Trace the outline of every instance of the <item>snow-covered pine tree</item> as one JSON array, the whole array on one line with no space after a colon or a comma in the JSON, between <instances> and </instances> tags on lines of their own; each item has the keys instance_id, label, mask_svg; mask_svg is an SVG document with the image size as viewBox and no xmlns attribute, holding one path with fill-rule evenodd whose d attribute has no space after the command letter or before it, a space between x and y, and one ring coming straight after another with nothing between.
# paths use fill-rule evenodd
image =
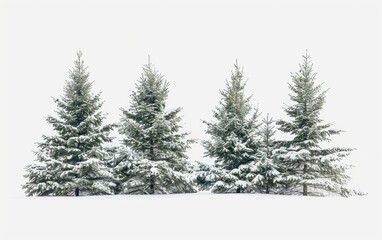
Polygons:
<instances>
[{"instance_id":1,"label":"snow-covered pine tree","mask_svg":"<svg viewBox=\"0 0 382 240\"><path fill-rule=\"evenodd\" d=\"M221 91L222 99L219 105L213 113L213 117L217 120L214 122L208 122L204 121L207 125L206 133L210 135L211 139L203 142L202 143L206 150L206 156L211 157L215 159L214 168L220 169L221 175L213 185L211 191L216 193L247 192L253 191L253 184L250 182L254 179L253 170L253 163L256 159L256 154L258 146L258 137L256 133L259 126L257 123L258 113L257 108L253 113L253 109L250 103L250 97L244 97L245 82L243 84L243 72L236 61L230 80L227 84L225 90ZM199 176L199 182L201 183L205 174L202 172Z\"/></svg>"},{"instance_id":2,"label":"snow-covered pine tree","mask_svg":"<svg viewBox=\"0 0 382 240\"><path fill-rule=\"evenodd\" d=\"M211 165L206 163L200 162L196 162L196 163L193 167L193 180L198 188L199 191L207 191L211 189L217 181L220 181L223 176L226 172L225 170L218 167L215 167L215 165Z\"/></svg>"},{"instance_id":3,"label":"snow-covered pine tree","mask_svg":"<svg viewBox=\"0 0 382 240\"><path fill-rule=\"evenodd\" d=\"M52 125L57 135L51 136L43 136L44 141L38 144L38 149L35 153L37 157L33 163L27 166L26 172L27 183L23 186L28 196L44 196L51 195L55 196L111 194L114 184L105 160L108 156L107 150L103 147L103 143L112 141L109 135L112 125L103 125L104 116L100 110L102 103L100 99L100 94L91 94L92 83L88 80L89 74L86 70L82 58L82 53L78 52L73 68L70 72L69 78L64 89L64 94L60 99L56 99L57 107L57 117L47 116L47 122Z\"/></svg>"},{"instance_id":4,"label":"snow-covered pine tree","mask_svg":"<svg viewBox=\"0 0 382 240\"><path fill-rule=\"evenodd\" d=\"M184 193L195 192L192 181L189 176L190 165L187 161L186 151L194 140L186 139L188 133L182 133L180 124L181 118L179 115L181 108L177 108L170 111L166 111L166 100L168 96L168 82L164 80L163 76L157 72L149 60L149 63L143 67L143 73L136 87L136 90L131 94L132 100L129 110L122 109L123 114L120 125L119 132L125 137L123 141L126 151L132 150L135 154L126 154L125 156L116 167L118 171L116 176L121 182L120 192L128 194L151 194Z\"/></svg>"},{"instance_id":5,"label":"snow-covered pine tree","mask_svg":"<svg viewBox=\"0 0 382 240\"><path fill-rule=\"evenodd\" d=\"M279 129L284 132L293 135L293 140L284 142L285 149L279 150L282 164L286 171L284 174L284 180L291 186L297 187L303 195L321 195L329 193L337 193L345 196L353 192L344 186L350 178L344 172L352 166L343 163L341 160L348 155L353 150L348 148L323 148L320 144L325 141L330 141L330 135L341 134L340 130L331 129L331 124L324 124L322 119L319 116L325 102L325 95L328 90L322 91L322 84L315 84L316 74L313 70L313 65L309 60L309 56L307 52L303 57L303 61L298 72L291 75L292 79L292 84L288 83L289 87L292 92L290 95L293 105L287 107L285 111L292 121L286 121L282 120L278 121Z\"/></svg>"},{"instance_id":6,"label":"snow-covered pine tree","mask_svg":"<svg viewBox=\"0 0 382 240\"><path fill-rule=\"evenodd\" d=\"M261 140L259 144L257 155L258 161L254 165L255 173L256 177L252 181L260 192L270 193L271 188L277 187L277 183L280 173L278 169L277 162L274 152L277 147L274 137L275 131L274 121L271 117L270 119L267 113L267 117L262 121L262 125L260 129Z\"/></svg>"}]
</instances>

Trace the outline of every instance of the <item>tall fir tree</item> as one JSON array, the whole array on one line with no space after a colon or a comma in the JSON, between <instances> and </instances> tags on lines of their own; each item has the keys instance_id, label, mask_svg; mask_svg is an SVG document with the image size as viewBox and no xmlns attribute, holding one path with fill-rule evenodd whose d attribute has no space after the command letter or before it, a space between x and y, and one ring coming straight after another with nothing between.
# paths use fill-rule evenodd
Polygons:
<instances>
[{"instance_id":1,"label":"tall fir tree","mask_svg":"<svg viewBox=\"0 0 382 240\"><path fill-rule=\"evenodd\" d=\"M289 186L297 188L302 195L322 195L330 193L336 193L347 196L353 192L344 186L349 179L345 171L352 166L346 164L341 160L353 150L349 148L323 148L321 143L325 141L329 141L332 135L341 134L340 130L331 129L331 124L325 124L320 117L320 112L323 108L325 101L325 95L327 90L322 91L322 84L315 84L316 74L313 70L313 65L309 60L309 56L307 52L303 57L303 61L298 72L291 75L292 79L292 84L288 83L289 88L292 92L289 97L294 104L285 108L285 111L292 121L278 120L279 129L284 132L293 135L293 140L284 142L285 149L280 151L280 156L282 164L284 168L284 180Z\"/></svg>"},{"instance_id":2,"label":"tall fir tree","mask_svg":"<svg viewBox=\"0 0 382 240\"><path fill-rule=\"evenodd\" d=\"M84 66L84 62L82 59L82 53L78 52L73 69L70 71L69 78L64 89L64 95L59 99L55 99L57 106L57 117L51 116L47 117L47 122L52 125L54 130L58 134L53 136L43 136L44 141L38 144L38 149L35 153L37 157L35 161L26 168L26 172L27 183L23 186L28 196L44 196L51 195L55 196L111 194L114 186L111 174L106 163L109 153L103 146L104 143L112 141L109 135L112 125L103 125L104 116L100 110L102 103L100 99L100 94L91 94L92 83L88 80L89 74Z\"/></svg>"},{"instance_id":3,"label":"tall fir tree","mask_svg":"<svg viewBox=\"0 0 382 240\"><path fill-rule=\"evenodd\" d=\"M275 152L277 149L277 145L274 136L276 132L273 119L269 117L267 113L267 117L262 121L262 125L260 129L260 133L261 139L257 153L258 161L254 164L255 173L255 177L252 182L254 183L260 193L261 192L270 193L270 191L278 186L278 181L280 178L280 173L279 168L277 165L277 160Z\"/></svg>"},{"instance_id":4,"label":"tall fir tree","mask_svg":"<svg viewBox=\"0 0 382 240\"><path fill-rule=\"evenodd\" d=\"M256 154L258 146L258 137L257 132L259 125L257 124L258 110L253 111L250 101L251 97L245 97L244 93L245 85L243 82L243 72L236 61L230 80L227 84L225 90L221 91L222 99L219 105L214 112L213 117L217 120L213 122L208 122L204 121L207 125L206 133L210 135L211 139L203 142L202 143L206 150L206 156L216 159L213 168L214 177L209 176L202 172L196 177L200 185L204 182L210 184L211 178L216 181L213 185L211 190L216 193L245 192L249 192L253 191L253 184L250 182L254 179L252 162L256 161ZM206 181L206 177L210 179Z\"/></svg>"},{"instance_id":5,"label":"tall fir tree","mask_svg":"<svg viewBox=\"0 0 382 240\"><path fill-rule=\"evenodd\" d=\"M150 62L143 67L143 73L133 93L130 108L127 110L122 109L123 114L120 125L119 132L125 137L123 141L124 149L119 155L124 157L121 159L116 167L117 178L121 181L120 190L122 193L133 194L151 194L182 193L195 192L192 181L189 178L190 165L187 160L186 151L194 140L186 139L188 133L184 133L180 132L182 127L180 124L181 118L179 115L181 108L177 108L170 111L166 111L166 101L168 97L169 89L169 84L164 79L162 75L158 73ZM124 154L124 152L132 151L132 154Z\"/></svg>"}]
</instances>

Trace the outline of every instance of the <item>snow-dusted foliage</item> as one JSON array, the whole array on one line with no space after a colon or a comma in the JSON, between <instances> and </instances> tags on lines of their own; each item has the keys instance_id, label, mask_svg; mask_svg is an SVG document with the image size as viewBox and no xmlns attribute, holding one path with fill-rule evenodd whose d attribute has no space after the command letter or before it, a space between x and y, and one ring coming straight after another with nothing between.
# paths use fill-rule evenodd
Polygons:
<instances>
[{"instance_id":1,"label":"snow-dusted foliage","mask_svg":"<svg viewBox=\"0 0 382 240\"><path fill-rule=\"evenodd\" d=\"M180 133L181 127L179 123L181 119L180 115L181 107L170 111L165 111L165 103L168 96L168 82L164 80L162 75L158 74L150 62L143 67L143 73L138 83L135 91L131 94L132 100L129 110L122 109L123 115L120 124L119 131L124 137L123 144L135 153L134 157L123 160L119 163L127 166L124 171L119 171L118 177L122 179L120 192L125 193L150 194L167 193L195 192L188 175L190 167L187 161L186 151L194 140L186 140L188 133Z\"/></svg>"},{"instance_id":2,"label":"snow-dusted foliage","mask_svg":"<svg viewBox=\"0 0 382 240\"><path fill-rule=\"evenodd\" d=\"M231 81L227 82L227 86L225 90L221 91L222 97L219 107L216 108L213 115L216 121L212 122L204 122L208 125L206 133L210 135L211 139L202 143L206 150L206 155L215 159L214 167L221 171L221 176L212 186L212 192L248 192L251 187L251 181L254 176L251 172L251 165L256 159L256 154L258 146L258 137L256 132L258 128L257 120L258 116L257 108L253 113L253 109L250 103L250 97L244 97L244 91L245 85L243 82L243 73L236 61L235 68L231 76ZM204 173L200 172L199 179L203 178ZM206 185L211 185L207 181Z\"/></svg>"},{"instance_id":3,"label":"snow-dusted foliage","mask_svg":"<svg viewBox=\"0 0 382 240\"><path fill-rule=\"evenodd\" d=\"M54 136L43 136L43 142L38 144L38 151L36 151L36 160L26 168L26 172L27 183L23 186L28 196L36 195L41 196L52 195L56 196L81 195L111 194L114 184L112 180L112 176L106 164L106 160L109 156L108 151L102 147L103 143L112 141L109 135L112 125L102 125L104 117L100 110L102 103L100 100L100 94L93 95L91 92L92 83L88 81L89 74L84 66L83 60L81 59L82 53L78 52L74 67L70 72L69 80L64 89L64 94L60 99L56 99L57 107L57 117L48 116L47 121L58 134Z\"/></svg>"},{"instance_id":4,"label":"snow-dusted foliage","mask_svg":"<svg viewBox=\"0 0 382 240\"><path fill-rule=\"evenodd\" d=\"M253 173L255 170L253 162L248 164L242 164L237 168L230 170L224 169L219 166L206 164L204 163L198 162L194 169L194 181L196 182L198 189L202 191L209 190L214 193L250 193L255 191L255 185L250 181L253 181L255 175Z\"/></svg>"},{"instance_id":5,"label":"snow-dusted foliage","mask_svg":"<svg viewBox=\"0 0 382 240\"><path fill-rule=\"evenodd\" d=\"M293 135L293 140L284 142L284 148L278 149L279 157L284 169L283 174L284 183L290 191L295 191L297 187L302 195L321 195L331 193L337 193L345 196L350 194L354 191L349 190L344 187L349 178L344 171L352 167L340 161L352 151L352 149L346 148L323 148L319 145L324 141L329 141L331 135L339 134L342 131L331 128L331 124L325 124L319 116L325 102L325 96L326 90L322 92L322 84L315 84L316 74L313 72L312 65L309 60L309 54L303 55L303 61L298 72L292 75L292 84L288 85L292 93L290 95L293 105L287 107L285 111L291 120L287 121L282 120L278 121L279 129L284 132Z\"/></svg>"},{"instance_id":6,"label":"snow-dusted foliage","mask_svg":"<svg viewBox=\"0 0 382 240\"><path fill-rule=\"evenodd\" d=\"M193 167L193 180L196 184L198 190L203 191L210 190L216 181L217 182L220 178L221 174L221 170L211 165L201 162L196 162L196 163Z\"/></svg>"},{"instance_id":7,"label":"snow-dusted foliage","mask_svg":"<svg viewBox=\"0 0 382 240\"><path fill-rule=\"evenodd\" d=\"M277 152L277 145L274 138L275 130L274 121L267 114L267 118L262 120L262 125L260 129L261 140L259 144L257 155L258 160L254 165L255 178L252 181L255 185L258 191L261 192L270 193L276 187L278 187L278 181L280 177L280 173L279 168L277 165L276 150Z\"/></svg>"}]
</instances>

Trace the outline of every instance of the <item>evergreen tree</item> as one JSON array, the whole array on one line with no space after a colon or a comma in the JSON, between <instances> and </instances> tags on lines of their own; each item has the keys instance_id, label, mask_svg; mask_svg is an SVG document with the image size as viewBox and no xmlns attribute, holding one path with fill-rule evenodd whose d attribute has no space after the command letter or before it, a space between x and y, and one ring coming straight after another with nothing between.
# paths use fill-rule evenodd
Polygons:
<instances>
[{"instance_id":1,"label":"evergreen tree","mask_svg":"<svg viewBox=\"0 0 382 240\"><path fill-rule=\"evenodd\" d=\"M258 126L257 122L258 112L256 108L253 114L250 102L250 97L244 97L244 91L245 85L243 82L243 73L236 62L234 66L235 70L232 72L231 81L227 82L226 90L221 91L222 100L213 115L216 120L215 122L204 122L208 125L206 133L210 135L211 139L202 143L206 150L206 156L211 157L215 159L214 167L220 169L221 175L218 181L216 181L212 188L212 192L222 193L227 192L251 192L253 184L251 184L253 177L251 165L256 159L256 154L258 146L258 137L256 133ZM204 174L200 174L199 180L202 180Z\"/></svg>"},{"instance_id":2,"label":"evergreen tree","mask_svg":"<svg viewBox=\"0 0 382 240\"><path fill-rule=\"evenodd\" d=\"M274 129L274 122L272 118L269 118L267 113L267 118L262 120L262 126L260 130L261 140L258 150L257 154L258 160L254 166L256 176L252 181L260 192L270 193L270 189L277 186L277 182L279 178L280 173L277 166L276 161L275 153L274 152L277 147L276 143L273 137L276 131Z\"/></svg>"},{"instance_id":3,"label":"evergreen tree","mask_svg":"<svg viewBox=\"0 0 382 240\"><path fill-rule=\"evenodd\" d=\"M126 157L119 162L126 167L120 170L117 176L122 182L120 191L123 193L138 194L153 194L195 192L192 183L189 178L190 165L187 161L186 151L194 140L186 140L187 133L180 133L181 127L179 123L182 119L179 115L181 108L177 108L170 111L165 111L166 105L165 103L168 96L168 83L154 68L150 62L143 67L143 73L136 87L136 91L132 92L132 100L129 110L122 109L123 114L120 125L119 132L124 135L123 145L134 152L134 156Z\"/></svg>"},{"instance_id":4,"label":"evergreen tree","mask_svg":"<svg viewBox=\"0 0 382 240\"><path fill-rule=\"evenodd\" d=\"M340 161L350 153L352 149L346 148L324 148L319 145L324 141L329 141L331 135L340 134L340 130L331 129L331 124L324 124L322 119L319 116L325 102L325 95L328 90L322 91L322 84L315 84L316 74L313 70L313 64L310 63L308 54L303 56L303 62L300 66L300 71L292 75L292 84L288 84L292 94L290 95L293 105L287 107L285 111L292 121L286 121L282 120L278 122L280 130L293 136L293 140L284 142L285 148L280 150L282 163L286 171L284 174L284 179L289 185L302 189L302 194L306 195L310 194L321 195L328 192L337 193L343 195L347 195L352 192L344 187L349 178L345 172L350 166Z\"/></svg>"},{"instance_id":5,"label":"evergreen tree","mask_svg":"<svg viewBox=\"0 0 382 240\"><path fill-rule=\"evenodd\" d=\"M197 162L193 167L193 180L198 188L199 191L205 191L209 190L213 188L215 183L221 180L224 174L224 170L218 167L214 167L216 166L200 162Z\"/></svg>"},{"instance_id":6,"label":"evergreen tree","mask_svg":"<svg viewBox=\"0 0 382 240\"><path fill-rule=\"evenodd\" d=\"M27 166L25 177L28 179L27 183L23 186L28 196L36 195L41 196L52 195L57 196L107 194L111 194L113 185L112 177L106 165L106 158L108 158L108 152L102 147L103 143L112 141L108 134L113 125L103 125L104 116L100 110L102 103L100 100L100 93L95 95L91 93L92 83L88 81L89 74L86 70L82 58L82 53L78 52L74 67L70 72L69 78L64 89L64 95L59 99L55 100L58 108L56 112L58 116L56 117L49 116L46 121L52 125L57 135L53 136L43 136L43 142L38 144L37 158L33 164Z\"/></svg>"},{"instance_id":7,"label":"evergreen tree","mask_svg":"<svg viewBox=\"0 0 382 240\"><path fill-rule=\"evenodd\" d=\"M132 178L130 171L134 166L134 164L138 157L138 155L130 149L124 145L120 145L113 148L113 155L108 163L110 169L112 169L112 173L115 184L114 191L115 194L119 194L124 192L125 186L124 186L128 179Z\"/></svg>"}]
</instances>

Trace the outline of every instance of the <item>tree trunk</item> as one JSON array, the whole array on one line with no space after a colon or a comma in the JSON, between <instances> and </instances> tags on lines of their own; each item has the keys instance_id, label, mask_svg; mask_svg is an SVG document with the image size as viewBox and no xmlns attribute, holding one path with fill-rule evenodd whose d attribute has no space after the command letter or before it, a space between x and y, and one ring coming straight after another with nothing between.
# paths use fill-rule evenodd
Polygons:
<instances>
[{"instance_id":1,"label":"tree trunk","mask_svg":"<svg viewBox=\"0 0 382 240\"><path fill-rule=\"evenodd\" d=\"M77 188L75 188L75 196L79 196L79 189Z\"/></svg>"},{"instance_id":2,"label":"tree trunk","mask_svg":"<svg viewBox=\"0 0 382 240\"><path fill-rule=\"evenodd\" d=\"M308 194L308 188L307 183L303 183L303 196L307 196ZM303 173L305 174L307 171L307 166L308 165L304 164Z\"/></svg>"},{"instance_id":3,"label":"tree trunk","mask_svg":"<svg viewBox=\"0 0 382 240\"><path fill-rule=\"evenodd\" d=\"M150 142L150 160L155 161L156 159L156 157L154 152L154 148L153 144L154 146L153 140L151 137Z\"/></svg>"},{"instance_id":4,"label":"tree trunk","mask_svg":"<svg viewBox=\"0 0 382 240\"><path fill-rule=\"evenodd\" d=\"M303 196L307 196L308 194L308 187L306 183L303 183Z\"/></svg>"},{"instance_id":5,"label":"tree trunk","mask_svg":"<svg viewBox=\"0 0 382 240\"><path fill-rule=\"evenodd\" d=\"M149 194L154 194L155 193L154 184L154 179L152 178L150 179L149 190Z\"/></svg>"},{"instance_id":6,"label":"tree trunk","mask_svg":"<svg viewBox=\"0 0 382 240\"><path fill-rule=\"evenodd\" d=\"M241 188L239 186L236 191L236 193L241 193Z\"/></svg>"},{"instance_id":7,"label":"tree trunk","mask_svg":"<svg viewBox=\"0 0 382 240\"><path fill-rule=\"evenodd\" d=\"M267 183L266 188L266 194L269 194L269 185Z\"/></svg>"}]
</instances>

